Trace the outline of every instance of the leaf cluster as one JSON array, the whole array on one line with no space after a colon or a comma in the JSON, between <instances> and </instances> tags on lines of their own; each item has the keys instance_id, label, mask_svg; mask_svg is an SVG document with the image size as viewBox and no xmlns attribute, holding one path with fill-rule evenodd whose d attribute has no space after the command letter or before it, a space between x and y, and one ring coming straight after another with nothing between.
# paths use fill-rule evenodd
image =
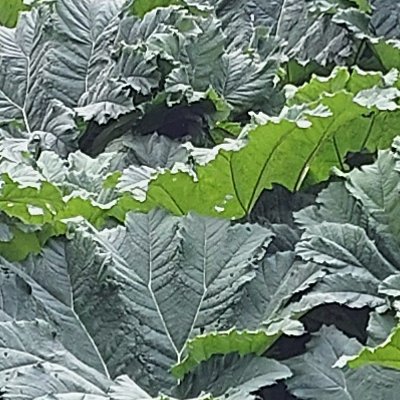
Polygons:
<instances>
[{"instance_id":1,"label":"leaf cluster","mask_svg":"<svg viewBox=\"0 0 400 400\"><path fill-rule=\"evenodd\" d=\"M191 399L195 400L313 399L395 399L399 390L400 344L398 318L400 290L400 101L399 6L391 1L343 0L231 0L70 0L0 1L0 399L97 400Z\"/></svg>"}]
</instances>

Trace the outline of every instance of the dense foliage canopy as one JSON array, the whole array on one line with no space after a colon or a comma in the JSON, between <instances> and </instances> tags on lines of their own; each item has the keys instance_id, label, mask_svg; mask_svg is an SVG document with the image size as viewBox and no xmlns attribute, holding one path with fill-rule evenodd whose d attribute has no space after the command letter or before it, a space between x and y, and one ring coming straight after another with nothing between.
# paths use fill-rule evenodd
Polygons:
<instances>
[{"instance_id":1,"label":"dense foliage canopy","mask_svg":"<svg viewBox=\"0 0 400 400\"><path fill-rule=\"evenodd\" d=\"M0 399L75 400L140 400L149 399L396 400L400 389L400 300L400 28L400 2L389 0L0 0Z\"/></svg>"}]
</instances>

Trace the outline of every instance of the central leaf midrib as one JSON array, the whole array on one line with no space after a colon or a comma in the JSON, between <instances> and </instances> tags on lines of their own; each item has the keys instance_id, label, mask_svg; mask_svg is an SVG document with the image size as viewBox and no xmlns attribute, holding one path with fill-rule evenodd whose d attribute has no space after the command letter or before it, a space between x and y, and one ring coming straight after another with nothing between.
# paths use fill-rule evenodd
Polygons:
<instances>
[{"instance_id":1,"label":"central leaf midrib","mask_svg":"<svg viewBox=\"0 0 400 400\"><path fill-rule=\"evenodd\" d=\"M247 213L251 210L253 203L255 200L256 195L259 189L260 184L268 165L272 158L275 153L278 149L288 138L298 127L297 126L295 122L294 124L293 122L294 126L289 132L286 132L283 136L279 138L278 142L274 145L270 153L266 159L262 168L258 176L249 200L248 202L247 209Z\"/></svg>"},{"instance_id":2,"label":"central leaf midrib","mask_svg":"<svg viewBox=\"0 0 400 400\"><path fill-rule=\"evenodd\" d=\"M149 264L149 275L147 288L150 294L152 300L155 306L156 310L161 322L167 337L171 344L177 356L177 358L180 362L180 352L177 347L170 333L167 325L164 319L156 297L152 287L153 273L153 266L152 235L151 236L152 229L150 225L150 221L149 220L148 240L149 246L148 244Z\"/></svg>"}]
</instances>

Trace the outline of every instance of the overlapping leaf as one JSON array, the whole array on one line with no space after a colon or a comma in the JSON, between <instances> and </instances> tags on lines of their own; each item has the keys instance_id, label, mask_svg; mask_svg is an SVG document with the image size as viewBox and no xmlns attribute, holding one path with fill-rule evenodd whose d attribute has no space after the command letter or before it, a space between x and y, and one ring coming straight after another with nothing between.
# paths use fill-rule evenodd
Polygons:
<instances>
[{"instance_id":1,"label":"overlapping leaf","mask_svg":"<svg viewBox=\"0 0 400 400\"><path fill-rule=\"evenodd\" d=\"M304 242L299 244L299 252L308 258L319 259L323 262L333 266L328 260L330 250L338 252L335 257L335 264L361 266L370 271L381 280L396 272L400 266L397 252L398 244L398 234L396 221L398 217L398 190L400 179L400 175L395 169L395 155L389 151L384 151L379 153L378 159L373 165L364 167L361 171L355 170L346 176L346 182L332 185L320 195L318 208L314 206L298 213L297 219L308 229L304 237ZM360 248L351 243L352 236L365 244L364 250L371 249L362 253ZM347 248L345 257L339 257L340 247ZM330 241L341 246L328 246L322 249L323 241L327 245ZM310 248L323 250L319 255ZM355 254L351 262L350 253ZM314 243L309 248L307 244ZM342 264L337 260L343 260ZM374 262L367 261L374 259Z\"/></svg>"},{"instance_id":2,"label":"overlapping leaf","mask_svg":"<svg viewBox=\"0 0 400 400\"><path fill-rule=\"evenodd\" d=\"M305 230L301 241L297 244L296 251L304 260L313 261L331 273L314 286L311 291L302 298L297 305L293 305L291 309L299 311L322 304L333 302L357 308L367 305L372 308L377 308L381 314L388 308L387 296L392 294L399 268L397 223L398 217L397 194L400 181L400 176L395 170L395 157L390 151L382 151L375 163L360 170L355 170L345 176L347 181L333 184L322 192L317 200L318 205L307 208L297 214L297 220ZM374 336L382 336L375 327Z\"/></svg>"},{"instance_id":3,"label":"overlapping leaf","mask_svg":"<svg viewBox=\"0 0 400 400\"><path fill-rule=\"evenodd\" d=\"M262 36L262 30L267 30L278 41L283 42L283 52L286 56L306 62L315 61L322 65L329 64L333 62L340 65L352 57L358 43L352 36L350 31L345 27L335 23L332 18L335 13L345 10L352 6L358 6L360 10L367 11L367 4L358 4L350 2L334 2L288 1L277 0L273 1L247 1L237 0L229 2L218 0L213 0L217 15L222 21L225 32L232 42L231 47L260 46L257 36Z\"/></svg>"},{"instance_id":4,"label":"overlapping leaf","mask_svg":"<svg viewBox=\"0 0 400 400\"><path fill-rule=\"evenodd\" d=\"M294 373L293 377L287 381L290 392L300 399L308 400L331 399L343 398L347 400L372 399L379 397L389 400L396 399L397 394L399 373L385 369L374 367L353 370L349 368L340 369L335 365L342 354L353 354L360 350L360 344L354 339L349 339L343 334L332 327L324 327L311 341L308 345L308 350L304 355L291 359L287 363Z\"/></svg>"},{"instance_id":5,"label":"overlapping leaf","mask_svg":"<svg viewBox=\"0 0 400 400\"><path fill-rule=\"evenodd\" d=\"M143 116L152 122L143 133L163 132L168 128L161 121L163 110L153 109L152 102L157 106L167 105L172 115L178 104L194 103L207 98L211 86L238 116L254 108L265 110L279 110L282 104L282 97L277 95L274 102L270 101L271 97L279 92L274 88L274 77L277 71L279 54L273 41L266 45L265 56L261 57L256 53L249 53L244 49L226 50L227 38L223 35L220 22L213 14L211 8L196 2L180 2L181 7L156 7L156 2L144 7L136 1L132 6L136 10L134 14L143 15L143 19L129 16L121 20L117 41L122 42L118 49L118 56L101 74L96 84L90 92L85 104L76 110L87 120L93 120L102 125L124 115L120 122L113 121L103 129L96 130L96 126L89 126L83 137L82 145L90 152L95 154L102 150L106 143L132 130L139 135L144 131L140 121ZM178 132L171 132L168 136L177 137L188 135L196 138L189 122L180 120L185 119L183 113L171 128ZM199 117L205 120L207 129L207 118L213 119L212 113L203 110ZM144 13L137 9L150 10ZM247 70L243 74L243 65ZM170 116L176 120L176 114Z\"/></svg>"},{"instance_id":6,"label":"overlapping leaf","mask_svg":"<svg viewBox=\"0 0 400 400\"><path fill-rule=\"evenodd\" d=\"M96 256L96 245L86 236L74 242L67 255L72 274L72 280L75 293L75 309L98 345L112 374L126 371L152 393L171 387L171 378L167 372L174 363L181 360L186 341L202 329L208 330L218 326L220 318L230 312L231 305L240 298L244 284L255 276L251 263L263 254L264 243L270 239L269 231L257 226L240 226L230 227L227 221L189 216L181 220L171 217L160 211L155 211L147 215L129 214L126 223L126 228L118 228L100 233L98 237L101 252ZM96 282L98 274L103 282L100 288Z\"/></svg>"},{"instance_id":7,"label":"overlapping leaf","mask_svg":"<svg viewBox=\"0 0 400 400\"><path fill-rule=\"evenodd\" d=\"M58 84L51 86L52 95L62 101L66 106L75 107L82 95L87 94L94 85L99 74L108 63L108 52L117 32L119 22L117 15L123 4L122 0L102 1L94 1L90 0L78 1L63 0L56 3L54 28L59 36L54 44L46 71L52 81Z\"/></svg>"},{"instance_id":8,"label":"overlapping leaf","mask_svg":"<svg viewBox=\"0 0 400 400\"><path fill-rule=\"evenodd\" d=\"M106 376L82 363L70 352L65 349L57 339L57 335L49 325L42 321L25 322L0 322L1 341L0 362L0 386L2 390L2 397L7 400L28 395L33 398L46 397L50 395L59 398L73 399L79 396L96 400L108 400L106 393L111 382Z\"/></svg>"},{"instance_id":9,"label":"overlapping leaf","mask_svg":"<svg viewBox=\"0 0 400 400\"><path fill-rule=\"evenodd\" d=\"M398 327L383 344L375 348L366 348L361 351L360 354L355 357L345 358L348 366L352 368L361 367L369 365L376 365L393 369L400 369L400 354L399 331Z\"/></svg>"},{"instance_id":10,"label":"overlapping leaf","mask_svg":"<svg viewBox=\"0 0 400 400\"><path fill-rule=\"evenodd\" d=\"M43 114L47 105L42 92L38 86L38 81L46 52L46 46L42 47L41 39L42 22L37 12L26 13L22 16L16 29L0 27L0 55L1 59L0 68L0 100L1 122L7 122L11 120L17 119L21 120L24 125L27 132L31 132L37 126L39 121L38 117ZM37 107L40 102L41 108ZM42 97L42 102L38 96Z\"/></svg>"},{"instance_id":11,"label":"overlapping leaf","mask_svg":"<svg viewBox=\"0 0 400 400\"><path fill-rule=\"evenodd\" d=\"M293 336L298 336L304 333L302 325L299 321L289 319L292 315L285 310L294 295L300 295L324 277L325 273L316 265L296 262L294 253L284 252L264 259L256 273L255 278L245 285L242 297L233 308L232 312L220 318L220 327L225 328L235 326L234 330L205 333L188 341L184 350L185 357L173 368L173 372L176 376L181 377L202 362L210 360L214 355L224 355L236 352L242 355L255 354L262 354L273 345L282 334Z\"/></svg>"},{"instance_id":12,"label":"overlapping leaf","mask_svg":"<svg viewBox=\"0 0 400 400\"><path fill-rule=\"evenodd\" d=\"M218 398L231 398L234 400L254 400L258 398L254 393L259 387L272 385L277 381L291 376L290 370L285 366L275 360L260 357L248 356L241 357L235 353L225 357L215 357L208 362L200 365L192 374L188 375L180 384L175 391L178 398L190 398L199 396L204 390L222 395Z\"/></svg>"},{"instance_id":13,"label":"overlapping leaf","mask_svg":"<svg viewBox=\"0 0 400 400\"><path fill-rule=\"evenodd\" d=\"M109 171L113 171L112 163L113 155L106 154L95 161L79 152L70 155L68 163L52 152L44 151L37 162L30 157L26 158L17 148L13 153L13 161L4 160L0 164L0 169L2 173L2 186L0 190L0 210L8 217L7 221L14 235L0 244L1 254L11 260L23 261L30 252L37 253L41 246L52 236L57 236L66 232L65 220L76 217L85 218L97 226L101 226L106 222L108 210L113 206L113 191L103 187L104 177ZM8 155L3 152L3 157ZM25 228L21 223L26 224Z\"/></svg>"},{"instance_id":14,"label":"overlapping leaf","mask_svg":"<svg viewBox=\"0 0 400 400\"><path fill-rule=\"evenodd\" d=\"M268 348L270 357L279 355L282 342L302 343L304 327L298 319L311 310L335 303L364 311L371 308L368 345L380 344L394 325L400 291L399 170L396 148L379 152L375 163L347 174L357 164L352 157L375 159L374 151L390 147L400 121L398 72L383 73L337 68L329 78L314 77L300 88L286 86L286 107L277 77L278 66L291 56L301 72L294 81L303 80L320 63L325 74L334 64L356 64L383 71L398 65L397 6L386 2L369 1L236 1L204 0L130 1L56 0L35 2L34 11L23 15L16 30L0 27L0 98L1 130L0 254L15 260L37 252L21 264L0 260L0 396L8 400L23 397L48 399L131 400L160 396L160 391L178 398L210 398L254 399L256 390L287 378L288 389L300 399L327 399L394 398L397 394L398 372L369 366L355 370L334 368L340 355L354 356L362 346L332 328L323 328L311 341L305 353L283 363L261 356ZM366 348L351 363L397 367L397 330L377 349ZM292 212L315 201L314 195L290 192L328 180L334 166L338 178L318 196L316 205L296 214L296 228ZM215 125L228 137L233 125L235 138L251 110L252 124L238 137L211 149L196 148L212 141ZM267 226L232 223L226 220L247 217L258 200L258 207L249 218ZM181 216L193 210L209 218L193 215L178 218L158 209L146 214L129 213L161 207ZM97 155L115 138L105 153L94 159L74 150L78 147ZM67 233L69 244L57 239L41 250L50 237ZM110 382L107 367L114 378L125 372L130 374ZM183 136L193 141L180 146ZM144 392L132 379L151 393Z\"/></svg>"},{"instance_id":15,"label":"overlapping leaf","mask_svg":"<svg viewBox=\"0 0 400 400\"><path fill-rule=\"evenodd\" d=\"M0 289L2 301L0 309L1 320L6 321L16 320L20 321L38 318L44 319L53 324L59 331L59 338L66 348L84 362L104 373L104 366L90 338L73 309L71 298L72 291L66 269L66 262L63 244L53 243L49 247L45 248L39 256L32 256L22 264L12 264L2 259L1 264L1 282Z\"/></svg>"},{"instance_id":16,"label":"overlapping leaf","mask_svg":"<svg viewBox=\"0 0 400 400\"><path fill-rule=\"evenodd\" d=\"M316 183L328 179L331 167L345 168L344 158L348 151L356 152L365 148L371 151L389 147L397 132L395 126L400 113L396 105L393 110L393 101L398 95L397 91L394 99L388 99L384 88L376 87L376 92L370 93L365 87L375 88L377 78L375 74L358 74L351 76L345 74L344 83L350 79L348 90L340 90L332 94L328 85L326 94L322 94L319 100L309 105L313 110L302 113L296 108L287 110L285 116L277 120L273 119L251 130L246 138L247 143L243 148L243 138L208 151L200 151L201 157L194 171L197 179L185 173L165 172L150 181L146 200L143 204L127 199L122 201L121 208L142 207L149 209L155 206L161 206L180 214L193 210L202 214L236 218L246 215L252 208L263 190L272 187L272 183L278 183L292 190L300 188L305 183ZM320 83L316 80L309 85L319 87ZM338 75L334 74L331 78L335 81ZM311 88L301 92L314 92ZM348 134L350 128L353 134Z\"/></svg>"},{"instance_id":17,"label":"overlapping leaf","mask_svg":"<svg viewBox=\"0 0 400 400\"><path fill-rule=\"evenodd\" d=\"M50 89L54 87L49 76L46 72L46 68L53 64L51 60L51 54L54 48L50 33L46 26L46 19L50 17L50 11L46 6L39 11L35 9L22 15L16 28L12 29L0 27L0 98L1 124L9 124L8 129L12 131L12 125L22 125L17 131L19 136L29 137L35 131L41 136L46 137L46 142L49 148L57 149L62 155L74 148L77 131L71 112L57 97L53 96ZM68 72L68 71L64 71L64 78Z\"/></svg>"}]
</instances>

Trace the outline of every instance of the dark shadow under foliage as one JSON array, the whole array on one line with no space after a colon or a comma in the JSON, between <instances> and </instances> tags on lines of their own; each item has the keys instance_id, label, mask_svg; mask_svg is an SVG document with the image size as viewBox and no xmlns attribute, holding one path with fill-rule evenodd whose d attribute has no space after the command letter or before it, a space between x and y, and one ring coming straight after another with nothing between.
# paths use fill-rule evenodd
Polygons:
<instances>
[{"instance_id":1,"label":"dark shadow under foliage","mask_svg":"<svg viewBox=\"0 0 400 400\"><path fill-rule=\"evenodd\" d=\"M263 400L297 400L298 398L292 395L288 392L286 387L284 383L278 383L278 384L271 387L268 387L261 390L257 393Z\"/></svg>"},{"instance_id":2,"label":"dark shadow under foliage","mask_svg":"<svg viewBox=\"0 0 400 400\"><path fill-rule=\"evenodd\" d=\"M300 337L292 337L284 335L266 352L265 356L280 360L284 360L301 355L306 352L306 345L311 338L311 333L318 332L322 325L334 325L349 337L355 338L362 343L366 345L367 337L367 327L370 309L367 307L360 309L353 309L335 304L319 306L305 315L301 320L308 332ZM298 399L289 393L285 384L281 382L273 386L264 388L256 393L264 400L294 400Z\"/></svg>"}]
</instances>

